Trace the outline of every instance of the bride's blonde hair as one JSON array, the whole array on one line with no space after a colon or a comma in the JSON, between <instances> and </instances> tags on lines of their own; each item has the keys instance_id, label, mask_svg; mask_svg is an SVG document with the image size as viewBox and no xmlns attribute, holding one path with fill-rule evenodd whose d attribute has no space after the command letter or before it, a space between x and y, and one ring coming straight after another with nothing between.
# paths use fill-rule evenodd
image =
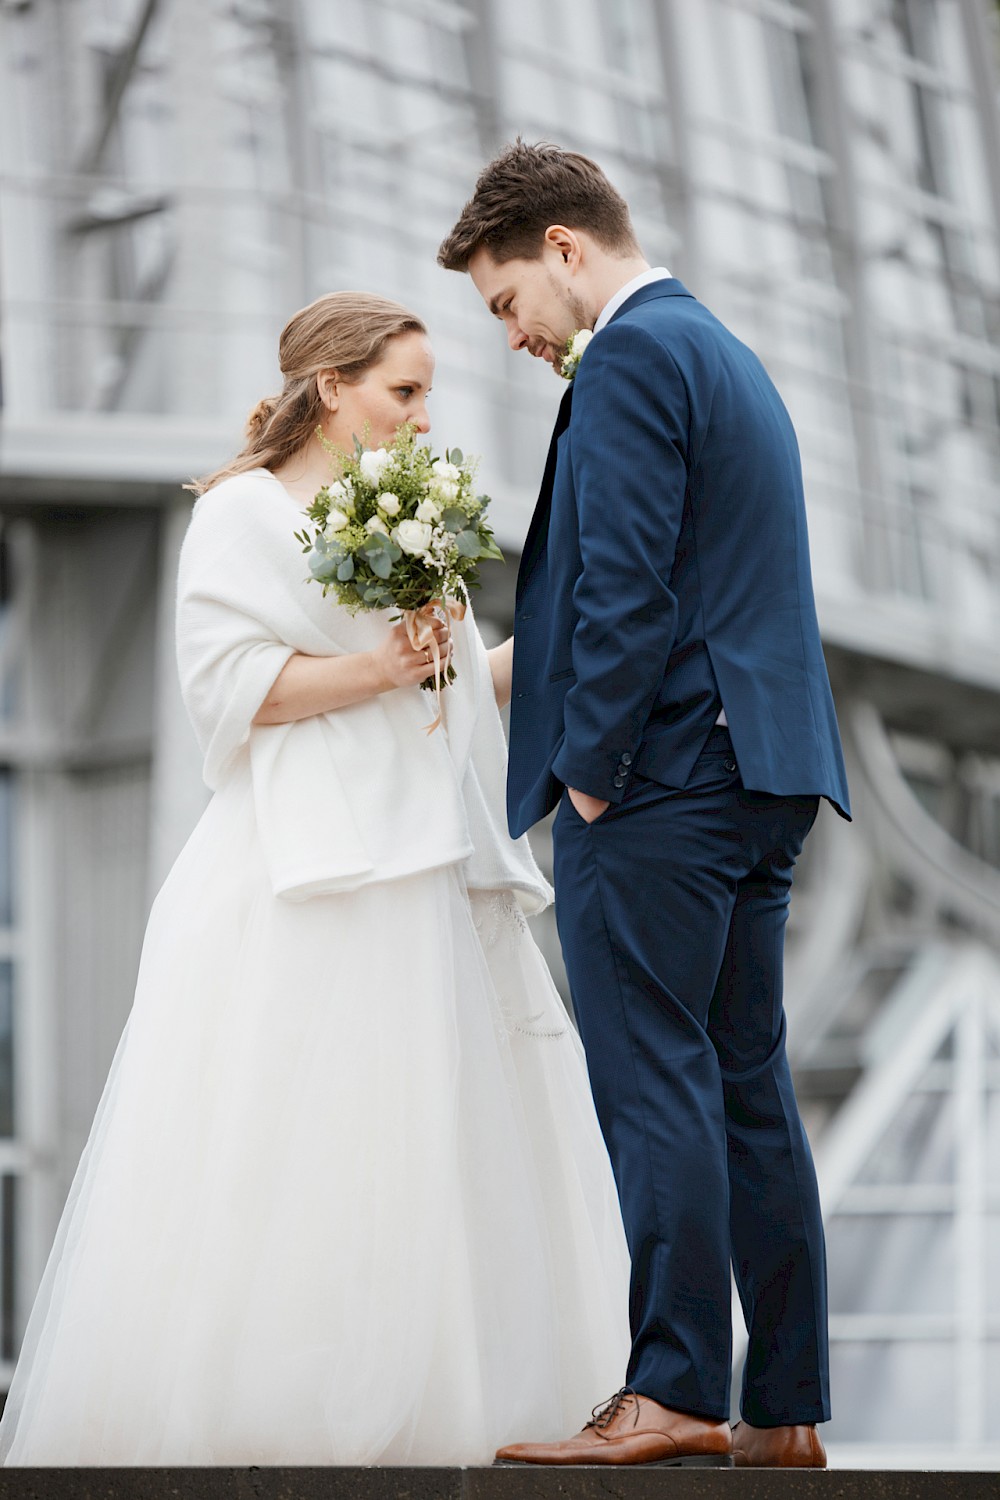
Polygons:
<instances>
[{"instance_id":1,"label":"bride's blonde hair","mask_svg":"<svg viewBox=\"0 0 1000 1500\"><path fill-rule=\"evenodd\" d=\"M320 423L325 411L317 386L317 373L328 368L336 371L339 379L350 384L379 362L389 341L405 332L428 332L422 320L395 301L359 291L329 292L293 315L282 331L279 342L279 366L285 380L280 394L259 400L246 421L246 446L226 466L184 487L198 495L229 477L259 467L278 468L307 442Z\"/></svg>"}]
</instances>

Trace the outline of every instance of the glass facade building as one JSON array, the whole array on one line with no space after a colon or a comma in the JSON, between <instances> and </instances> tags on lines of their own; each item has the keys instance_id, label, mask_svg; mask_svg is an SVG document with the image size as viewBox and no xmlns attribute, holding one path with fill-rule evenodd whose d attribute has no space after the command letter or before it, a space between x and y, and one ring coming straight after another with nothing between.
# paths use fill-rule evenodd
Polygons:
<instances>
[{"instance_id":1,"label":"glass facade building","mask_svg":"<svg viewBox=\"0 0 1000 1500\"><path fill-rule=\"evenodd\" d=\"M438 269L434 256L487 156L508 138L552 139L596 157L629 200L647 259L666 265L761 355L790 408L802 447L818 605L850 764L856 824L823 815L807 847L790 934L788 999L798 1080L815 1144L829 1225L835 1411L830 1448L849 1462L1000 1464L1000 1414L985 1396L1000 1383L1000 482L1000 126L997 8L983 0L239 0L1 0L0 26L0 1370L9 1374L23 1320L128 1005L149 897L203 805L197 758L173 679L172 576L190 502L178 485L236 450L248 408L277 386L276 337L289 313L323 291L354 285L400 298L427 319L438 357L432 438L479 453L501 540L514 558L529 518L560 388L550 372L510 353L468 281ZM498 635L511 625L512 566L483 591L483 628Z\"/></svg>"}]
</instances>

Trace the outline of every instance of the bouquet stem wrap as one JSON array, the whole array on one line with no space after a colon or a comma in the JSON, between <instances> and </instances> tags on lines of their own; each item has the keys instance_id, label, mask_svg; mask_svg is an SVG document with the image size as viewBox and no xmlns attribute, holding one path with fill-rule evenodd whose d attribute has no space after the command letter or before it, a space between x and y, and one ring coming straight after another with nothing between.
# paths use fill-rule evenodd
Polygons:
<instances>
[{"instance_id":1,"label":"bouquet stem wrap","mask_svg":"<svg viewBox=\"0 0 1000 1500\"><path fill-rule=\"evenodd\" d=\"M452 620L461 621L466 614L466 604L453 598L433 599L430 604L417 609L403 610L403 618L410 642L414 650L429 649L432 655L434 684L437 700L437 717L427 728L427 734L433 733L442 722L441 690L442 684L442 661L440 649L433 627L433 609L438 608L445 610Z\"/></svg>"}]
</instances>

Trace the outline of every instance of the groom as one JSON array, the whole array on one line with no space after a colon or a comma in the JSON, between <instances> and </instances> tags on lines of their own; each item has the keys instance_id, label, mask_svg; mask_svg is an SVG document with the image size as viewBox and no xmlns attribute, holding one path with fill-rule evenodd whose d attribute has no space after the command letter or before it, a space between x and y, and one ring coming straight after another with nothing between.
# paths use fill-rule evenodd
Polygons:
<instances>
[{"instance_id":1,"label":"groom","mask_svg":"<svg viewBox=\"0 0 1000 1500\"><path fill-rule=\"evenodd\" d=\"M544 359L558 371L576 330L594 330L562 401L520 567L515 618L508 796L510 830L516 837L559 804L554 829L557 920L597 1109L615 1172L632 1260L628 1383L573 1439L502 1448L500 1462L730 1465L822 1466L826 1459L814 1424L829 1419L825 1249L814 1171L786 1063L781 956L794 865L823 796L849 817L848 790L814 607L798 447L788 414L759 360L663 268L650 269L637 243L626 204L594 162L556 147L517 142L488 165L438 257L445 268L467 271L514 348ZM750 1331L739 1424L728 1428L731 1350L730 1263Z\"/></svg>"}]
</instances>

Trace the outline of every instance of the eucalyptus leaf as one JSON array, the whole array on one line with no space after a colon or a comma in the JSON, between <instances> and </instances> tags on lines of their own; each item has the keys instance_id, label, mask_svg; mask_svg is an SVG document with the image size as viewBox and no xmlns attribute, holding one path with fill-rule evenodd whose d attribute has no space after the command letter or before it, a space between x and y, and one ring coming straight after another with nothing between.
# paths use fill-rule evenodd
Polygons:
<instances>
[{"instance_id":1,"label":"eucalyptus leaf","mask_svg":"<svg viewBox=\"0 0 1000 1500\"><path fill-rule=\"evenodd\" d=\"M355 570L354 560L352 556L347 556L339 565L337 569L337 577L339 581L346 582L353 578Z\"/></svg>"},{"instance_id":2,"label":"eucalyptus leaf","mask_svg":"<svg viewBox=\"0 0 1000 1500\"><path fill-rule=\"evenodd\" d=\"M339 560L315 551L308 555L309 568L313 578L322 582L331 581L335 575Z\"/></svg>"},{"instance_id":3,"label":"eucalyptus leaf","mask_svg":"<svg viewBox=\"0 0 1000 1500\"><path fill-rule=\"evenodd\" d=\"M442 523L449 532L457 533L466 528L468 517L463 509L453 506L448 506L442 513Z\"/></svg>"},{"instance_id":4,"label":"eucalyptus leaf","mask_svg":"<svg viewBox=\"0 0 1000 1500\"><path fill-rule=\"evenodd\" d=\"M473 559L479 557L481 550L479 535L473 530L464 530L458 533L456 540L458 551L461 556Z\"/></svg>"},{"instance_id":5,"label":"eucalyptus leaf","mask_svg":"<svg viewBox=\"0 0 1000 1500\"><path fill-rule=\"evenodd\" d=\"M387 552L381 551L368 557L372 571L381 579L388 579L392 571L392 561Z\"/></svg>"},{"instance_id":6,"label":"eucalyptus leaf","mask_svg":"<svg viewBox=\"0 0 1000 1500\"><path fill-rule=\"evenodd\" d=\"M448 461L457 466L462 464L464 460L462 450L456 447L450 450L447 455Z\"/></svg>"}]
</instances>

